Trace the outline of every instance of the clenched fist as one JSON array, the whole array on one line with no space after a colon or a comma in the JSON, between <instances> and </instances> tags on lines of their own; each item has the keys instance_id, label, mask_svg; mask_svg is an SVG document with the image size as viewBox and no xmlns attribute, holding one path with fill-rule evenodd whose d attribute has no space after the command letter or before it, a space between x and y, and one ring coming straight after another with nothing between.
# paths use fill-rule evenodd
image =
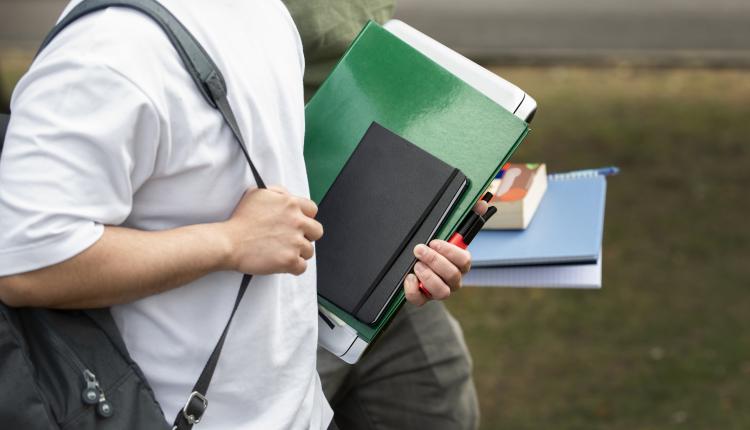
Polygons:
<instances>
[{"instance_id":1,"label":"clenched fist","mask_svg":"<svg viewBox=\"0 0 750 430\"><path fill-rule=\"evenodd\" d=\"M250 274L290 273L296 275L303 273L307 267L307 260L314 256L313 242L321 238L323 234L323 226L313 218L317 213L317 206L309 199L292 195L282 187L270 187L266 189L251 189L245 193L230 219L221 224L221 230L227 239L230 249L227 265L228 269Z\"/></svg>"}]
</instances>

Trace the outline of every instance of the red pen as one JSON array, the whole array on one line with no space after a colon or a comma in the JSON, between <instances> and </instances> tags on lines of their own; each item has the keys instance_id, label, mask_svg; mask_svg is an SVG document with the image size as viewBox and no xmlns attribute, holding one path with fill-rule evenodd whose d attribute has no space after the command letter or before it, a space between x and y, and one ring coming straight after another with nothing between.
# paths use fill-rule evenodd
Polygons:
<instances>
[{"instance_id":1,"label":"red pen","mask_svg":"<svg viewBox=\"0 0 750 430\"><path fill-rule=\"evenodd\" d=\"M456 232L449 238L448 242L463 249L467 249L469 244L484 225L497 211L497 207L490 206L484 215L480 216L476 212L472 211L464 218ZM432 298L431 293L426 289L420 280L418 287L422 294L429 298ZM480 199L488 202L492 198L492 194L488 192Z\"/></svg>"}]
</instances>

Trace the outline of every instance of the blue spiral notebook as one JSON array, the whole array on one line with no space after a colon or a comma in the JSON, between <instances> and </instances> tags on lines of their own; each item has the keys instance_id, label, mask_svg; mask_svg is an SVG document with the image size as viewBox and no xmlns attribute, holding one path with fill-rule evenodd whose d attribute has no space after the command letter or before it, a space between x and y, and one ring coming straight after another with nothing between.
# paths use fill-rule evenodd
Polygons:
<instances>
[{"instance_id":1,"label":"blue spiral notebook","mask_svg":"<svg viewBox=\"0 0 750 430\"><path fill-rule=\"evenodd\" d=\"M606 178L600 175L578 178L556 178L553 174L549 179L548 187L535 216L528 228L524 230L482 230L476 237L468 249L472 252L473 267L483 267L596 263L599 258L602 245L606 188Z\"/></svg>"},{"instance_id":2,"label":"blue spiral notebook","mask_svg":"<svg viewBox=\"0 0 750 430\"><path fill-rule=\"evenodd\" d=\"M583 263L561 264L526 266L503 266L474 268L464 276L463 282L466 287L475 287L546 288L599 289L602 285L602 256L595 263Z\"/></svg>"}]
</instances>

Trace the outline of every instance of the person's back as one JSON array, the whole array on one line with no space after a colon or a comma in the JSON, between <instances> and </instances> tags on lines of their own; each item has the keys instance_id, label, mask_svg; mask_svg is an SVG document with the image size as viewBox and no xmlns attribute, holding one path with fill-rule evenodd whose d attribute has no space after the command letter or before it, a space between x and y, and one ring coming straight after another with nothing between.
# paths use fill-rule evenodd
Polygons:
<instances>
[{"instance_id":1,"label":"person's back","mask_svg":"<svg viewBox=\"0 0 750 430\"><path fill-rule=\"evenodd\" d=\"M111 8L74 22L41 54L16 89L11 106L13 116L0 167L0 230L6 233L0 241L0 276L35 270L64 261L84 251L101 237L104 225L118 225L148 232L229 219L242 195L254 183L239 148L219 113L206 104L162 30L146 16L121 8ZM321 391L315 367L317 335L315 267L313 262L302 275L278 274L255 277L236 316L209 391L210 403L200 429L326 428L331 414ZM289 15L281 2L161 0L207 49L227 79L230 100L255 163L267 183L283 185L292 195L307 196L308 189L302 153L304 129L302 74L304 65L299 38ZM184 404L229 315L241 277L236 271L210 273L181 287L111 308L133 358L140 364L169 420Z\"/></svg>"}]
</instances>

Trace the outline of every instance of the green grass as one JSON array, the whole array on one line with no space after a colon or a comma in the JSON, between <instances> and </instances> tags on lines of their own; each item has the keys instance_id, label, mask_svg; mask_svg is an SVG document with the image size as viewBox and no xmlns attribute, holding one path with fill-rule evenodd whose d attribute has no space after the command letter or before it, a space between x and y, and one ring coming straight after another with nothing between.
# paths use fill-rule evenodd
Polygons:
<instances>
[{"instance_id":1,"label":"green grass","mask_svg":"<svg viewBox=\"0 0 750 430\"><path fill-rule=\"evenodd\" d=\"M496 71L534 95L540 107L532 132L515 157L515 161L543 161L552 172L614 164L622 168L622 175L610 179L605 224L603 290L599 291L576 291L493 289L466 289L449 301L449 307L462 323L475 363L475 378L481 401L482 429L750 429L750 237L748 193L745 188L750 182L750 75L747 71L505 68Z\"/></svg>"}]
</instances>

